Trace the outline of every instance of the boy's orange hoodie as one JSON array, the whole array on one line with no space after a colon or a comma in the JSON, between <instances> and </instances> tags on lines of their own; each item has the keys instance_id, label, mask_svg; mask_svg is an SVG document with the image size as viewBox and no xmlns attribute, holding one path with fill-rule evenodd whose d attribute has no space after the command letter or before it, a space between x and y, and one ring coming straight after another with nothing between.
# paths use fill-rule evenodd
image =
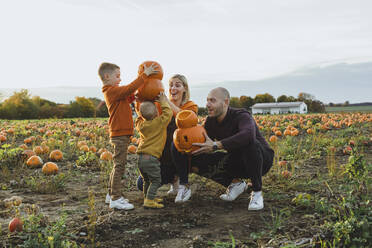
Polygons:
<instances>
[{"instance_id":1,"label":"boy's orange hoodie","mask_svg":"<svg viewBox=\"0 0 372 248\"><path fill-rule=\"evenodd\" d=\"M109 123L110 137L122 136L127 135L133 135L133 128L134 128L132 116L132 111L128 99L136 90L146 82L148 78L146 74L142 73L140 76L131 83L123 86L103 85L102 90L109 114Z\"/></svg>"}]
</instances>

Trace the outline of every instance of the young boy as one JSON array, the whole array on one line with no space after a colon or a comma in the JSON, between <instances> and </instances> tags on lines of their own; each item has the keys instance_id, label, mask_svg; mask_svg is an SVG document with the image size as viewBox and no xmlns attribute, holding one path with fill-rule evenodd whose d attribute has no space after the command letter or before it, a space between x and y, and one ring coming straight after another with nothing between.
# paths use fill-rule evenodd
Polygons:
<instances>
[{"instance_id":1,"label":"young boy","mask_svg":"<svg viewBox=\"0 0 372 248\"><path fill-rule=\"evenodd\" d=\"M166 139L166 133L167 127L171 119L173 113L164 94L165 93L160 93L159 98L162 113L159 117L157 109L153 102L146 101L141 103L139 111L140 112L135 124L137 130L140 134L140 143L137 150L139 156L138 163L138 168L144 180L143 186L144 202L144 208L163 208L162 199L158 198L155 198L157 190L161 185L160 162L159 160L165 145Z\"/></svg>"},{"instance_id":2,"label":"young boy","mask_svg":"<svg viewBox=\"0 0 372 248\"><path fill-rule=\"evenodd\" d=\"M145 66L143 73L129 85L119 86L121 80L120 75L120 67L114 64L108 63L102 63L99 68L98 72L103 84L102 90L109 114L109 122L110 140L114 148L114 154L113 159L114 165L110 175L109 183L110 185L110 191L106 198L110 208L129 210L135 207L126 199L122 196L121 191L122 187L121 182L121 178L124 173L127 154L127 147L129 143L129 138L133 133L133 128L132 111L129 104L129 98L132 98L134 92L147 81L149 75L157 73L156 68L153 64L148 67Z\"/></svg>"}]
</instances>

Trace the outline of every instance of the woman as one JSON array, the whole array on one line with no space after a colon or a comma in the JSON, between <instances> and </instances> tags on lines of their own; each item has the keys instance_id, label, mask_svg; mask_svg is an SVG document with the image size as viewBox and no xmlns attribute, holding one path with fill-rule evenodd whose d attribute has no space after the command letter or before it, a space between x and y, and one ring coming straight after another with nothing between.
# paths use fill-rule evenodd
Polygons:
<instances>
[{"instance_id":1,"label":"woman","mask_svg":"<svg viewBox=\"0 0 372 248\"><path fill-rule=\"evenodd\" d=\"M175 121L175 117L177 113L183 110L191 110L197 113L198 107L195 103L190 100L190 94L187 80L185 76L180 74L174 74L169 80L169 97L168 102L173 112L173 117L167 128L167 138L160 162L161 162L161 168L162 184L166 184L170 183L172 184L168 194L176 194L178 191L178 179L176 169L176 167L173 163L171 155L171 145L173 141L173 134L177 127ZM140 177L137 183L140 190L142 189L142 182ZM191 190L190 195L191 197Z\"/></svg>"}]
</instances>

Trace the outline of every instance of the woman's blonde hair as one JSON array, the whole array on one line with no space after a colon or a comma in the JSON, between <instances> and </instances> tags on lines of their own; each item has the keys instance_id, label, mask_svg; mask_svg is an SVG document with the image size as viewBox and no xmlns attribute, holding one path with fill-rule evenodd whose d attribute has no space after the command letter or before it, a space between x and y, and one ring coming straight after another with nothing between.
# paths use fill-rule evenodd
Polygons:
<instances>
[{"instance_id":1,"label":"woman's blonde hair","mask_svg":"<svg viewBox=\"0 0 372 248\"><path fill-rule=\"evenodd\" d=\"M169 83L170 85L170 81L175 78L179 79L182 83L185 89L185 92L184 92L182 97L181 106L185 104L185 103L189 101L190 97L190 93L187 80L185 76L180 74L175 74L169 79Z\"/></svg>"}]
</instances>

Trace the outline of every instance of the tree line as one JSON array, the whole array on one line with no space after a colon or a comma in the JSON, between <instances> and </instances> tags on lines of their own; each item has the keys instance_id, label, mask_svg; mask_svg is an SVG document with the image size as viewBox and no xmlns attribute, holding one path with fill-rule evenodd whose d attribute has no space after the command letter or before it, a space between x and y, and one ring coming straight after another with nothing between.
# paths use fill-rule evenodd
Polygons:
<instances>
[{"instance_id":1,"label":"tree line","mask_svg":"<svg viewBox=\"0 0 372 248\"><path fill-rule=\"evenodd\" d=\"M282 95L276 98L271 95L267 93L263 94L257 94L253 99L252 97L243 95L239 97L230 97L230 106L238 108L244 108L250 111L252 106L257 103L262 103L285 102L305 102L308 108L308 112L315 113L320 113L325 112L325 105L320 101L315 99L313 95L304 92L300 92L297 97L291 96ZM203 108L199 108L199 114L203 115L208 113L207 112L206 108L202 107Z\"/></svg>"},{"instance_id":2,"label":"tree line","mask_svg":"<svg viewBox=\"0 0 372 248\"><path fill-rule=\"evenodd\" d=\"M102 104L102 100L97 98L76 97L74 101L72 101L68 104L58 104L48 100L40 98L39 96L31 96L28 91L28 90L24 89L15 93L11 96L2 102L0 104L0 119L12 119L10 120L33 119L60 118L97 117L108 117L108 111L106 105ZM307 93L299 93L297 97L282 95L276 99L271 95L267 93L263 94L258 94L253 98L249 96L231 97L230 100L230 106L234 107L243 108L250 110L252 106L256 103L281 102L289 102L302 101L307 104L309 112L325 112L325 107L323 103L315 99L315 97ZM205 107L199 107L199 115L206 115L207 111Z\"/></svg>"},{"instance_id":3,"label":"tree line","mask_svg":"<svg viewBox=\"0 0 372 248\"><path fill-rule=\"evenodd\" d=\"M97 98L76 97L74 101L71 100L69 104L58 104L48 100L40 98L39 96L33 96L32 98L27 89L23 89L18 92L13 92L15 93L0 104L0 119L20 120L27 119L63 118L92 117L108 117L107 106L100 104L103 101ZM101 107L97 108L100 105Z\"/></svg>"}]
</instances>

